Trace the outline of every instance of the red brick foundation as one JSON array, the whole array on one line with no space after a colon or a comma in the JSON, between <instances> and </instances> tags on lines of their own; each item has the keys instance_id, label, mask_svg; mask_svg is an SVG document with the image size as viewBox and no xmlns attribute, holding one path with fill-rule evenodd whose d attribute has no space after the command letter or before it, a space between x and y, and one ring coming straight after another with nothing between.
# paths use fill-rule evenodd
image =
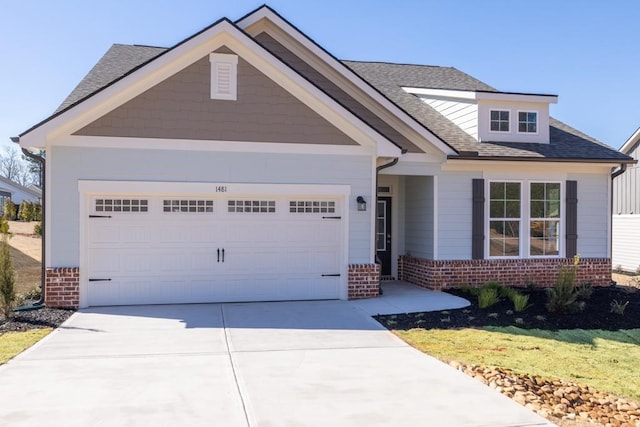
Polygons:
<instances>
[{"instance_id":1,"label":"red brick foundation","mask_svg":"<svg viewBox=\"0 0 640 427\"><path fill-rule=\"evenodd\" d=\"M348 271L348 300L377 297L379 295L380 283L380 265L376 264L350 264Z\"/></svg>"},{"instance_id":2,"label":"red brick foundation","mask_svg":"<svg viewBox=\"0 0 640 427\"><path fill-rule=\"evenodd\" d=\"M436 261L405 256L399 257L398 270L399 279L430 289L438 290L461 287L465 285L478 286L494 279L502 284L519 287L531 286L546 287L555 285L560 265L569 266L573 265L573 259L520 259L498 260L456 260ZM577 279L578 284L589 282L594 286L608 286L611 282L611 260L607 258L581 258L578 266Z\"/></svg>"},{"instance_id":3,"label":"red brick foundation","mask_svg":"<svg viewBox=\"0 0 640 427\"><path fill-rule=\"evenodd\" d=\"M65 267L63 268L46 268L46 274L45 285L46 289L45 294L45 306L55 308L78 308L79 304L79 267Z\"/></svg>"}]
</instances>

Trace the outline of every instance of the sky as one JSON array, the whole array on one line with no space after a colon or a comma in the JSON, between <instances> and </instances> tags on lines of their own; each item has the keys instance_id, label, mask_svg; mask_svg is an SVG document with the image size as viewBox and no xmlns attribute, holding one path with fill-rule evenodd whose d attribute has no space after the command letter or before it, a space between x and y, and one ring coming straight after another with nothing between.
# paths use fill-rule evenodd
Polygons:
<instances>
[{"instance_id":1,"label":"sky","mask_svg":"<svg viewBox=\"0 0 640 427\"><path fill-rule=\"evenodd\" d=\"M457 0L272 0L267 4L335 56L341 59L452 66L502 91L554 94L559 95L558 103L550 105L553 116L617 149L640 127L640 31L636 28L640 2L636 0ZM239 0L109 0L101 2L82 0L0 0L0 147L11 147L10 137L18 135L50 115L113 43L136 44L170 47L224 16L234 21L262 5L265 1Z\"/></svg>"}]
</instances>

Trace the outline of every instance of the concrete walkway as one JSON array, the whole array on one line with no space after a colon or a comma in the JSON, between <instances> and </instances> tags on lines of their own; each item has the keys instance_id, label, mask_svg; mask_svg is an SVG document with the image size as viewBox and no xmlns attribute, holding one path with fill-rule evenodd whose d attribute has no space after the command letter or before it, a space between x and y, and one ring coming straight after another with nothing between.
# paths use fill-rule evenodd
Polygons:
<instances>
[{"instance_id":1,"label":"concrete walkway","mask_svg":"<svg viewBox=\"0 0 640 427\"><path fill-rule=\"evenodd\" d=\"M470 305L469 301L459 297L442 292L428 290L406 282L400 281L386 281L382 283L383 296L377 298L357 300L351 302L372 316L377 315L397 314L436 311L462 308Z\"/></svg>"},{"instance_id":2,"label":"concrete walkway","mask_svg":"<svg viewBox=\"0 0 640 427\"><path fill-rule=\"evenodd\" d=\"M64 325L35 346L0 368L0 426L162 426L167 425L212 426L517 426L550 425L546 421L491 389L438 361L415 350L384 329L352 302L338 301L116 307L82 310L73 315Z\"/></svg>"}]
</instances>

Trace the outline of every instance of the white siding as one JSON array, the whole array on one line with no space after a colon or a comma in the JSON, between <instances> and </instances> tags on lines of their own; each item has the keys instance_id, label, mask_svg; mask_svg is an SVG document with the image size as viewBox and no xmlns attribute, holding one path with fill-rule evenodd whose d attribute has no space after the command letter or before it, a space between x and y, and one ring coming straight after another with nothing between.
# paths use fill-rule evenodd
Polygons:
<instances>
[{"instance_id":1,"label":"white siding","mask_svg":"<svg viewBox=\"0 0 640 427\"><path fill-rule=\"evenodd\" d=\"M626 271L635 272L640 266L640 215L614 215L612 225L613 240L612 255L612 265L615 269L619 267Z\"/></svg>"},{"instance_id":2,"label":"white siding","mask_svg":"<svg viewBox=\"0 0 640 427\"><path fill-rule=\"evenodd\" d=\"M405 243L404 248L406 253L420 258L433 259L433 253L434 243L433 239L434 233L434 198L433 177L420 177L410 176L405 178L405 231L404 229Z\"/></svg>"},{"instance_id":3,"label":"white siding","mask_svg":"<svg viewBox=\"0 0 640 427\"><path fill-rule=\"evenodd\" d=\"M568 180L578 180L578 205L577 232L578 236L577 249L581 257L609 257L608 251L609 241L608 227L610 208L608 195L610 182L609 175L587 174L568 174Z\"/></svg>"},{"instance_id":4,"label":"white siding","mask_svg":"<svg viewBox=\"0 0 640 427\"><path fill-rule=\"evenodd\" d=\"M370 263L372 250L370 246L371 224L369 212L356 212L355 196L360 195L371 201L372 162L369 156L349 156L241 153L124 149L55 147L50 150L47 160L53 163L51 170L51 199L50 203L51 221L49 228L52 245L49 266L79 266L79 199L77 180L111 180L128 181L252 183L303 184L350 184L352 196L349 201L349 263Z\"/></svg>"},{"instance_id":5,"label":"white siding","mask_svg":"<svg viewBox=\"0 0 640 427\"><path fill-rule=\"evenodd\" d=\"M476 103L456 101L424 97L421 97L422 100L455 124L475 139L478 140L478 106Z\"/></svg>"},{"instance_id":6,"label":"white siding","mask_svg":"<svg viewBox=\"0 0 640 427\"><path fill-rule=\"evenodd\" d=\"M640 166L636 165L629 165L626 171L613 180L613 215L627 214L640 215ZM640 160L640 144L627 154L636 160Z\"/></svg>"},{"instance_id":7,"label":"white siding","mask_svg":"<svg viewBox=\"0 0 640 427\"><path fill-rule=\"evenodd\" d=\"M482 178L481 172L451 172L442 174L438 178L438 201L437 210L439 230L438 241L438 259L445 260L462 260L471 259L472 231L472 178Z\"/></svg>"}]
</instances>

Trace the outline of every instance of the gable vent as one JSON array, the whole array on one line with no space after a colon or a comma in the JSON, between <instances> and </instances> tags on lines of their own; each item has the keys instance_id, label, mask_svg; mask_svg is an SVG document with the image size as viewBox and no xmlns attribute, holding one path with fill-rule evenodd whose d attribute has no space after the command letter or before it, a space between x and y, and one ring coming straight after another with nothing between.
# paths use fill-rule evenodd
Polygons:
<instances>
[{"instance_id":1,"label":"gable vent","mask_svg":"<svg viewBox=\"0 0 640 427\"><path fill-rule=\"evenodd\" d=\"M237 100L237 65L238 59L237 55L229 54L210 53L211 71L211 99L232 100Z\"/></svg>"}]
</instances>

